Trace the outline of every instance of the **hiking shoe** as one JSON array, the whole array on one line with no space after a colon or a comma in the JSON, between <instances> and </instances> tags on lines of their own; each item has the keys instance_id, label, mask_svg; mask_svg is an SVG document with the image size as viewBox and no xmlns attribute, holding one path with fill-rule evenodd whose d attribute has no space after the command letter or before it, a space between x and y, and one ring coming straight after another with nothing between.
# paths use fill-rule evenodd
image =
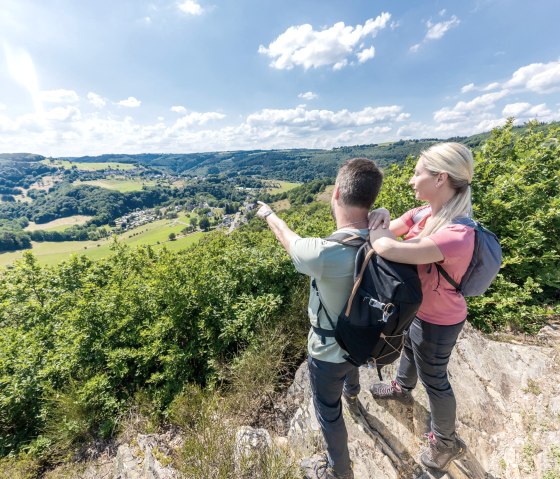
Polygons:
<instances>
[{"instance_id":1,"label":"hiking shoe","mask_svg":"<svg viewBox=\"0 0 560 479\"><path fill-rule=\"evenodd\" d=\"M427 467L445 471L451 462L452 461L457 459L464 455L466 451L466 444L456 435L454 445L448 447L439 442L432 431L428 434L424 434L428 441L428 447L421 455L421 462Z\"/></svg>"},{"instance_id":2,"label":"hiking shoe","mask_svg":"<svg viewBox=\"0 0 560 479\"><path fill-rule=\"evenodd\" d=\"M350 413L354 415L361 415L359 407L359 400L357 395L350 395L343 392L343 397L346 404Z\"/></svg>"},{"instance_id":3,"label":"hiking shoe","mask_svg":"<svg viewBox=\"0 0 560 479\"><path fill-rule=\"evenodd\" d=\"M381 383L377 383L371 386L370 391L374 399L389 400L396 400L401 402L405 404L412 404L413 400L412 394L408 391L401 388L399 384L393 379L390 384Z\"/></svg>"},{"instance_id":4,"label":"hiking shoe","mask_svg":"<svg viewBox=\"0 0 560 479\"><path fill-rule=\"evenodd\" d=\"M304 473L304 479L354 479L354 475L352 470L343 474L337 474L332 467L329 462L327 454L323 453L324 454L317 454L309 458L303 459L299 465Z\"/></svg>"}]
</instances>

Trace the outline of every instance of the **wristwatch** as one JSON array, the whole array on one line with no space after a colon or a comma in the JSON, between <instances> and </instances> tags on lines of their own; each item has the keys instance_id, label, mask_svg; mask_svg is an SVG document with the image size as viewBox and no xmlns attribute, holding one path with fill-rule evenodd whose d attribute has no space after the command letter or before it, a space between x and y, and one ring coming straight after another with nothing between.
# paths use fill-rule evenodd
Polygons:
<instances>
[{"instance_id":1,"label":"wristwatch","mask_svg":"<svg viewBox=\"0 0 560 479\"><path fill-rule=\"evenodd\" d=\"M274 211L272 210L271 210L267 211L267 212L263 214L263 218L265 218L265 219L270 215L274 213Z\"/></svg>"}]
</instances>

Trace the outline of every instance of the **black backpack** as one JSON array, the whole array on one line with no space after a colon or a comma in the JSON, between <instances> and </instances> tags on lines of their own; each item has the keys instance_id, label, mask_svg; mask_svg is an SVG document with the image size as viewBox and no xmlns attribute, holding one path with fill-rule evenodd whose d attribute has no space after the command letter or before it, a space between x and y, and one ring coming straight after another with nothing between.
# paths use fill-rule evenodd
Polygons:
<instances>
[{"instance_id":1,"label":"black backpack","mask_svg":"<svg viewBox=\"0 0 560 479\"><path fill-rule=\"evenodd\" d=\"M343 357L353 365L358 366L368 363L376 368L381 379L381 368L399 358L404 342L404 335L412 322L422 301L422 290L416 266L386 260L375 253L369 241L359 236L345 233L337 233L330 236L325 240L359 248L355 260L354 283L353 289L344 309L340 314L334 331L314 327L315 332L322 337L335 337L337 343L349 354ZM327 318L332 327L333 323L325 310Z\"/></svg>"}]
</instances>

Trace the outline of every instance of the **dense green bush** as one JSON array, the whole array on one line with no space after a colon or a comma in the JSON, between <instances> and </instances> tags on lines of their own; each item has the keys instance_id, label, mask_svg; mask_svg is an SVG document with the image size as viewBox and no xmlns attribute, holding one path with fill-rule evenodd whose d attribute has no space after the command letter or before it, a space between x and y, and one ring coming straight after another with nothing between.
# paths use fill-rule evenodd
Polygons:
<instances>
[{"instance_id":1,"label":"dense green bush","mask_svg":"<svg viewBox=\"0 0 560 479\"><path fill-rule=\"evenodd\" d=\"M73 444L114 433L114 420L138 390L146 390L157 408L164 408L189 381L204 385L220 379L220 364L227 363L253 343L260 341L257 335L272 329L296 297L300 302L304 279L295 272L288 257L259 219L253 226L230 235L214 234L194 247L181 253L155 252L149 248L130 249L115 243L113 256L95 263L84 257L75 257L53 268L40 267L31 254L3 273L0 282L0 452L13 451L37 436L39 443L63 452ZM321 224L324 230L330 223L326 206L314 205L303 212L292 212L290 221L305 233ZM309 222L307 212L322 211Z\"/></svg>"},{"instance_id":2,"label":"dense green bush","mask_svg":"<svg viewBox=\"0 0 560 479\"><path fill-rule=\"evenodd\" d=\"M488 140L475 153L475 176L472 184L474 217L498 235L503 249L503 260L501 272L492 287L484 296L469 299L470 320L478 327L487 331L505 327L528 332L535 331L552 315L560 313L558 305L560 282L560 162L559 126L554 124L545 129L540 124L530 123L522 130L512 128L513 120L509 120L503 128L493 130ZM409 157L402 167L392 166L387 170L383 189L378 201L379 205L387 207L394 218L417 205L408 181L412 175L416 159Z\"/></svg>"}]
</instances>

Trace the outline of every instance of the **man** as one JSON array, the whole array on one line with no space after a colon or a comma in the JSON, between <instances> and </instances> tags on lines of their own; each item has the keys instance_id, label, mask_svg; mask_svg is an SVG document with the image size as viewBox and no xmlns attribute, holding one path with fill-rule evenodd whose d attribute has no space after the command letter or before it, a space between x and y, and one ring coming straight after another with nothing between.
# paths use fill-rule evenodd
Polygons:
<instances>
[{"instance_id":1,"label":"man","mask_svg":"<svg viewBox=\"0 0 560 479\"><path fill-rule=\"evenodd\" d=\"M299 272L310 276L311 282L308 310L311 327L308 338L308 363L315 410L327 447L327 455L321 459L306 462L306 477L326 479L353 479L353 475L348 448L347 433L342 414L341 398L343 394L348 403L357 406L357 396L360 390L358 369L344 359L346 352L339 346L334 337L321 334L321 330L333 330L339 314L349 297L352 289L356 248L318 238L302 238L290 229L266 204L259 202L261 206L256 215L265 219L276 237L291 257L295 267ZM343 232L360 235L365 239L368 235L368 211L373 204L381 187L383 175L374 162L363 158L356 158L346 162L339 170L331 200L331 208L338 232Z\"/></svg>"}]
</instances>

